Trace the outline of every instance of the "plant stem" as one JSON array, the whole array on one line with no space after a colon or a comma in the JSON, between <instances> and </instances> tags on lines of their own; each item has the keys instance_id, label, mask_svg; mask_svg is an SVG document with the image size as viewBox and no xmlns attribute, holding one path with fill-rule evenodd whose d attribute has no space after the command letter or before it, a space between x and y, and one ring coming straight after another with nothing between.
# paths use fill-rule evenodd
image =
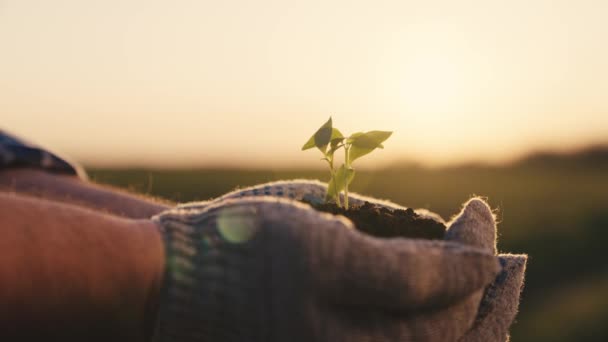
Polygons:
<instances>
[{"instance_id":1,"label":"plant stem","mask_svg":"<svg viewBox=\"0 0 608 342\"><path fill-rule=\"evenodd\" d=\"M333 157L327 159L329 165L331 178L333 180L335 176L335 172L333 164ZM340 199L339 194L338 194L335 199L336 200L336 204L339 208L341 206L341 202ZM335 188L337 186L336 182L334 181L333 183Z\"/></svg>"},{"instance_id":2,"label":"plant stem","mask_svg":"<svg viewBox=\"0 0 608 342\"><path fill-rule=\"evenodd\" d=\"M349 182L348 171L350 170L349 157L349 147L345 146L344 147L345 154L345 158L344 162L346 175L344 182L345 180L344 189L344 210L348 210L349 206L348 191ZM339 199L339 194L338 197Z\"/></svg>"}]
</instances>

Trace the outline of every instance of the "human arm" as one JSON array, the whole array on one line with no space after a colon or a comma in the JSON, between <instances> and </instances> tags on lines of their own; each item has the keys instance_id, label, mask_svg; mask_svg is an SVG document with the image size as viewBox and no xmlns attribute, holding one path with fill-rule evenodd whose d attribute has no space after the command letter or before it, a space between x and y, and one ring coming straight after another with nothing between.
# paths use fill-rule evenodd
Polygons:
<instances>
[{"instance_id":1,"label":"human arm","mask_svg":"<svg viewBox=\"0 0 608 342\"><path fill-rule=\"evenodd\" d=\"M0 192L0 249L1 253L0 266L0 340L7 341L37 340L88 341L145 341L155 317L155 302L159 290L164 262L162 242L156 226L151 221L124 219L74 206L13 194Z\"/></svg>"},{"instance_id":2,"label":"human arm","mask_svg":"<svg viewBox=\"0 0 608 342\"><path fill-rule=\"evenodd\" d=\"M154 293L164 273L157 341L198 341L203 338L219 341L370 341L454 341L465 334L475 320L484 287L490 284L500 269L495 256L487 250L453 242L375 239L356 232L350 222L338 217L322 214L291 201L268 198L224 199L201 208L178 208L154 217L153 222L126 220L78 208L27 198L11 203L17 196L4 194L0 199L0 228L10 231L3 247L10 252L0 267L0 280L13 292L0 297L8 312L15 310L0 331L7 339L16 340L32 337L58 336L66 340L139 340L154 320L154 294L144 300L143 292ZM487 212L477 212L476 205L468 204L457 222L487 221L480 229L493 231L493 220L474 220L475 215L492 216ZM163 231L164 249L156 232L158 227ZM47 229L31 229L40 223ZM22 266L26 272L15 273Z\"/></svg>"},{"instance_id":3,"label":"human arm","mask_svg":"<svg viewBox=\"0 0 608 342\"><path fill-rule=\"evenodd\" d=\"M137 219L149 218L170 207L170 203L159 199L130 193L123 190L86 181L71 175L52 173L40 169L24 168L12 168L8 169L0 169L0 192L12 192L79 206L119 216Z\"/></svg>"}]
</instances>

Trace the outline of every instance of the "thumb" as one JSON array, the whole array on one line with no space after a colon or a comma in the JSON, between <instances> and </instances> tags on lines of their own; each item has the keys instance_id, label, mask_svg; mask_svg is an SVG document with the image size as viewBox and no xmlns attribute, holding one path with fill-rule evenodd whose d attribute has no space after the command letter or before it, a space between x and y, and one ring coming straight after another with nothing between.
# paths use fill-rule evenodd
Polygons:
<instances>
[{"instance_id":1,"label":"thumb","mask_svg":"<svg viewBox=\"0 0 608 342\"><path fill-rule=\"evenodd\" d=\"M260 184L232 191L220 197L220 200L232 198L252 197L261 196L269 196L282 198L286 198L299 201L305 199L303 200L322 201L325 197L327 184L314 180L296 179L294 180L284 180Z\"/></svg>"},{"instance_id":2,"label":"thumb","mask_svg":"<svg viewBox=\"0 0 608 342\"><path fill-rule=\"evenodd\" d=\"M305 256L305 268L310 271L310 279L318 294L327 300L346 306L358 306L407 312L412 312L420 309L442 307L462 299L467 295L490 284L501 268L495 256L480 249L452 242L396 238L392 239L384 239L374 238L355 231L349 221L330 215L322 214L310 209L293 207L288 217L281 215L280 220L270 226L282 226L281 231L286 232L302 243Z\"/></svg>"},{"instance_id":3,"label":"thumb","mask_svg":"<svg viewBox=\"0 0 608 342\"><path fill-rule=\"evenodd\" d=\"M448 224L448 228L445 236L445 240L458 242L464 244L480 248L488 251L493 254L496 254L496 225L494 216L488 204L483 200L479 198L472 198L465 204L461 212Z\"/></svg>"},{"instance_id":4,"label":"thumb","mask_svg":"<svg viewBox=\"0 0 608 342\"><path fill-rule=\"evenodd\" d=\"M502 254L499 256L502 269L495 280L487 290L480 304L478 315L475 323L473 327L461 340L470 342L495 341L507 341L509 329L517 313L519 304L520 294L523 284L527 259L527 255L520 255Z\"/></svg>"}]
</instances>

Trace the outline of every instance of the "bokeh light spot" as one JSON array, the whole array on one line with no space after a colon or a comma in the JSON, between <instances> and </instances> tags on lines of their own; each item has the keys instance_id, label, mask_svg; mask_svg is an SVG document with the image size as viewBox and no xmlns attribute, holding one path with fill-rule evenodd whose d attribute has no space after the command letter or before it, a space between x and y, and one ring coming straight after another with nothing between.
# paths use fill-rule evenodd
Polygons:
<instances>
[{"instance_id":1,"label":"bokeh light spot","mask_svg":"<svg viewBox=\"0 0 608 342\"><path fill-rule=\"evenodd\" d=\"M257 212L255 208L251 207L235 207L233 208L224 208L219 214L217 220L217 226L219 234L227 241L231 243L244 243L252 239L258 229L257 218Z\"/></svg>"}]
</instances>

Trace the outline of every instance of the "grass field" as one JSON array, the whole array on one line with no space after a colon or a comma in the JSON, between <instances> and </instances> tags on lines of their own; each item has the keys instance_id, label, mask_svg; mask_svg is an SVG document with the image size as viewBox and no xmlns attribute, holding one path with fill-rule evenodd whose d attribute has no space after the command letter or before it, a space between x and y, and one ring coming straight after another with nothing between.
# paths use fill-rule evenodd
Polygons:
<instances>
[{"instance_id":1,"label":"grass field","mask_svg":"<svg viewBox=\"0 0 608 342\"><path fill-rule=\"evenodd\" d=\"M525 288L518 318L512 329L512 341L608 341L608 248L608 152L600 149L567 156L549 155L537 155L508 166L494 167L473 165L433 170L415 167L402 167L359 173L352 187L356 192L391 200L410 207L423 207L438 213L447 219L458 212L461 204L473 195L485 196L493 208L497 209L499 221L499 248L502 252L527 253L530 257ZM180 202L211 199L233 189L278 179L311 178L325 180L326 172L310 170L275 171L268 170L201 169L197 170L154 171L146 170L91 170L90 175L93 180Z\"/></svg>"}]
</instances>

